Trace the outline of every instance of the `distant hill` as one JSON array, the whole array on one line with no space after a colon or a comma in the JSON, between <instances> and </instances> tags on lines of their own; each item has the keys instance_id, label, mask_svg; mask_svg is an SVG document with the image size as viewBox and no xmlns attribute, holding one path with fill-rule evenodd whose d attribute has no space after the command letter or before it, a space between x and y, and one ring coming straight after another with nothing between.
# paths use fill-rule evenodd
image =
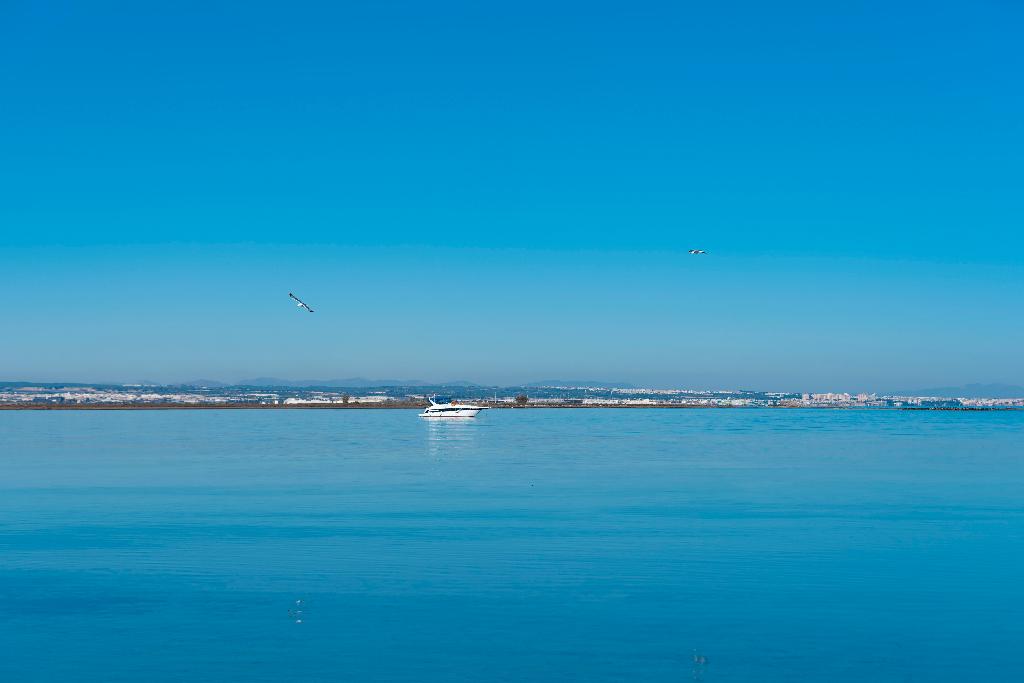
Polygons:
<instances>
[{"instance_id":1,"label":"distant hill","mask_svg":"<svg viewBox=\"0 0 1024 683\"><path fill-rule=\"evenodd\" d=\"M108 384L86 383L64 382L48 382L29 381L0 381L0 387L9 388L13 388L27 386L31 386L48 388L79 387L112 386Z\"/></svg>"},{"instance_id":2,"label":"distant hill","mask_svg":"<svg viewBox=\"0 0 1024 683\"><path fill-rule=\"evenodd\" d=\"M315 379L293 380L271 377L256 377L234 383L208 379L198 379L189 381L164 383L146 380L127 384L104 382L96 383L68 382L8 381L0 380L0 388L13 388L27 386L50 388L77 387L133 387L142 386L165 387L203 387L212 389L243 386L256 387L280 387L297 388L320 387L343 388L396 387L478 387L476 383L463 380L455 380L443 382L430 382L414 379L409 380L395 379L376 379L359 377L336 379Z\"/></svg>"},{"instance_id":3,"label":"distant hill","mask_svg":"<svg viewBox=\"0 0 1024 683\"><path fill-rule=\"evenodd\" d=\"M543 380L528 383L522 386L529 387L571 387L594 388L619 388L630 389L637 388L634 384L619 382L612 382L572 380L554 380Z\"/></svg>"},{"instance_id":4,"label":"distant hill","mask_svg":"<svg viewBox=\"0 0 1024 683\"><path fill-rule=\"evenodd\" d=\"M944 387L887 392L891 395L978 398L1024 398L1024 387L1006 384L992 383L994 384L972 384L956 387Z\"/></svg>"},{"instance_id":5,"label":"distant hill","mask_svg":"<svg viewBox=\"0 0 1024 683\"><path fill-rule=\"evenodd\" d=\"M306 387L329 387L350 388L354 389L368 387L399 386L436 386L435 384L421 380L397 380L385 379L379 380L362 377L350 377L334 380L285 380L278 377L256 377L252 379L238 381L234 386L255 386L266 387L270 386L299 388Z\"/></svg>"}]
</instances>

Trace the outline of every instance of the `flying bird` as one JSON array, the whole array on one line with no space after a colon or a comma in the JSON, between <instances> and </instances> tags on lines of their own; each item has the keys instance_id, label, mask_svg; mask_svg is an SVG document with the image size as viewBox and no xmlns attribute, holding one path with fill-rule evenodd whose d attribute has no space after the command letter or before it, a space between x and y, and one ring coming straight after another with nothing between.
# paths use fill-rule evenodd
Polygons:
<instances>
[{"instance_id":1,"label":"flying bird","mask_svg":"<svg viewBox=\"0 0 1024 683\"><path fill-rule=\"evenodd\" d=\"M314 312L312 308L311 308L305 303L296 297L293 293L289 292L289 297L297 302L297 306L306 309L310 313Z\"/></svg>"},{"instance_id":2,"label":"flying bird","mask_svg":"<svg viewBox=\"0 0 1024 683\"><path fill-rule=\"evenodd\" d=\"M702 255L708 253L704 250L700 249L691 249L687 252L692 255Z\"/></svg>"}]
</instances>

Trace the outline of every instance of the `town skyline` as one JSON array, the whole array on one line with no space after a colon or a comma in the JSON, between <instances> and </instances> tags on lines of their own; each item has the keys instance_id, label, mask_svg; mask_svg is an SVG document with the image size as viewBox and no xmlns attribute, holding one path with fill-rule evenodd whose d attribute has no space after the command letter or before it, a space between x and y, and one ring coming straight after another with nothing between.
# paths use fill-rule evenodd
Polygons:
<instances>
[{"instance_id":1,"label":"town skyline","mask_svg":"<svg viewBox=\"0 0 1024 683\"><path fill-rule=\"evenodd\" d=\"M742 390L702 390L558 386L492 387L473 385L449 386L408 386L347 388L234 386L227 387L133 385L56 387L34 386L11 386L0 382L0 409L142 409L235 408L262 409L285 408L410 408L425 404L429 397L446 396L447 400L486 404L491 407L526 408L838 408L958 410L1024 410L1024 388L1017 387L1013 397L991 397L960 395L880 395L875 393L825 392L773 392Z\"/></svg>"}]
</instances>

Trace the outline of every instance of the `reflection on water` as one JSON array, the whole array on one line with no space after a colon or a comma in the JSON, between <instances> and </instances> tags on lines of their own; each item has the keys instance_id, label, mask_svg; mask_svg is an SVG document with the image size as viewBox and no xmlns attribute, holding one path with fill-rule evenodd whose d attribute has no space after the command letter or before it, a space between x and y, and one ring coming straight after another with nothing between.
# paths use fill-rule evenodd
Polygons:
<instances>
[{"instance_id":1,"label":"reflection on water","mask_svg":"<svg viewBox=\"0 0 1024 683\"><path fill-rule=\"evenodd\" d=\"M477 436L479 431L483 426L483 418L479 417L420 418L421 422L425 424L426 434L426 442L428 453L432 458L439 459L463 456L474 449L477 443Z\"/></svg>"},{"instance_id":2,"label":"reflection on water","mask_svg":"<svg viewBox=\"0 0 1024 683\"><path fill-rule=\"evenodd\" d=\"M707 671L708 659L706 655L700 653L696 650L693 650L692 663L693 663L691 673L694 681L705 681L705 675Z\"/></svg>"},{"instance_id":3,"label":"reflection on water","mask_svg":"<svg viewBox=\"0 0 1024 683\"><path fill-rule=\"evenodd\" d=\"M288 612L289 618L293 619L296 624L303 624L304 602L302 599L294 600L294 606L289 609Z\"/></svg>"}]
</instances>

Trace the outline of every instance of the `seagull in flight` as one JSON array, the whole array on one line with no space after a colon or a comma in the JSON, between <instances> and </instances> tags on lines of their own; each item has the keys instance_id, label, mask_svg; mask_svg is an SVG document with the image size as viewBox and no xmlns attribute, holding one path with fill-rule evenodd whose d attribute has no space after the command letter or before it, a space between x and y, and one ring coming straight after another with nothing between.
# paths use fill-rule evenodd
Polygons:
<instances>
[{"instance_id":1,"label":"seagull in flight","mask_svg":"<svg viewBox=\"0 0 1024 683\"><path fill-rule=\"evenodd\" d=\"M310 313L314 312L312 308L311 308L305 303L296 297L293 293L289 292L289 297L297 302L297 306L306 309Z\"/></svg>"},{"instance_id":2,"label":"seagull in flight","mask_svg":"<svg viewBox=\"0 0 1024 683\"><path fill-rule=\"evenodd\" d=\"M691 249L687 252L692 255L703 255L707 253L705 250L699 249Z\"/></svg>"}]
</instances>

